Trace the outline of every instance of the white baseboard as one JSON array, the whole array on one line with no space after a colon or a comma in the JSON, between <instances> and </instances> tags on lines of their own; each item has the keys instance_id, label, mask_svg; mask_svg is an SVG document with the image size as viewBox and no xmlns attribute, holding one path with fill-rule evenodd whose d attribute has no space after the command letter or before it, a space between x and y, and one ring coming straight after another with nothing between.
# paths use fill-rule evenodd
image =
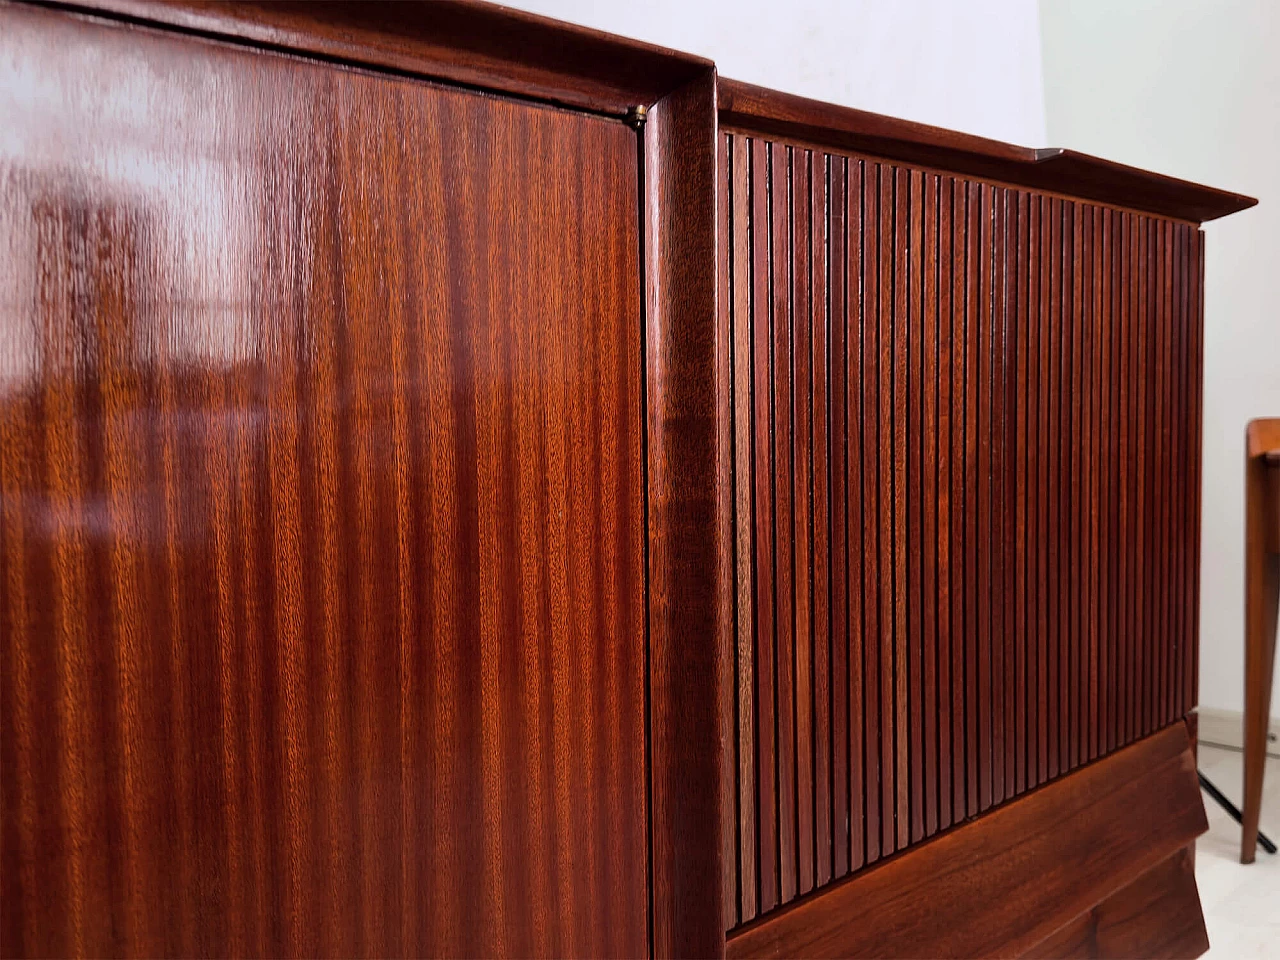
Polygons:
<instances>
[{"instance_id":1,"label":"white baseboard","mask_svg":"<svg viewBox=\"0 0 1280 960\"><path fill-rule=\"evenodd\" d=\"M1199 707L1196 711L1198 715L1198 737L1200 742L1239 750L1243 749L1243 712L1204 707ZM1267 756L1280 757L1280 718L1270 717Z\"/></svg>"}]
</instances>

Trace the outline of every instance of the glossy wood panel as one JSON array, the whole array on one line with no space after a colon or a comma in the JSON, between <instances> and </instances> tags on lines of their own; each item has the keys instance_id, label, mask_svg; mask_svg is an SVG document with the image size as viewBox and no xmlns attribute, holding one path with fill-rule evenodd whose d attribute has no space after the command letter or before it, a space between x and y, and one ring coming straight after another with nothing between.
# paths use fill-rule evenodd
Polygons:
<instances>
[{"instance_id":1,"label":"glossy wood panel","mask_svg":"<svg viewBox=\"0 0 1280 960\"><path fill-rule=\"evenodd\" d=\"M636 134L612 120L33 9L0 8L0 243L7 266L0 309L0 491L3 497L0 727L3 841L1 953L20 955L640 955L648 952L641 338Z\"/></svg>"},{"instance_id":2,"label":"glossy wood panel","mask_svg":"<svg viewBox=\"0 0 1280 960\"><path fill-rule=\"evenodd\" d=\"M160 24L200 35L220 37L259 48L300 52L333 62L378 68L524 96L622 117L636 104L649 104L711 72L710 60L499 5L471 0L432 0L423 3L398 0L325 0L282 3L271 0L84 0L67 6L100 11L139 22Z\"/></svg>"},{"instance_id":3,"label":"glossy wood panel","mask_svg":"<svg viewBox=\"0 0 1280 960\"><path fill-rule=\"evenodd\" d=\"M1200 234L1185 224L796 143L729 132L720 145L723 296L734 347L732 492L736 582L731 782L738 803L725 813L738 842L726 846L725 877L738 925L1146 736L1183 716L1194 703L1199 490Z\"/></svg>"},{"instance_id":4,"label":"glossy wood panel","mask_svg":"<svg viewBox=\"0 0 1280 960\"><path fill-rule=\"evenodd\" d=\"M726 955L732 958L769 957L1007 957L1024 955L1091 910L1104 924L1120 911L1108 905L1111 898L1180 851L1208 828L1185 724L1180 722L998 809L748 925L728 938ZM1162 921L1169 934L1203 923L1192 880L1189 900L1185 885L1178 886L1174 900L1137 900L1137 905L1149 911L1148 921ZM1123 894L1117 908L1135 901ZM1127 955L1146 956L1140 946Z\"/></svg>"}]
</instances>

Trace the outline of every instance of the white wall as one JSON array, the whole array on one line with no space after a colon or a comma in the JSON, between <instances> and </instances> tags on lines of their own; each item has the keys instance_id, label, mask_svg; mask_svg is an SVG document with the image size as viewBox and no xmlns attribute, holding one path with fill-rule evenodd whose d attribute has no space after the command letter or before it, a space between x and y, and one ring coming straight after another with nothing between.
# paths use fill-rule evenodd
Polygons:
<instances>
[{"instance_id":1,"label":"white wall","mask_svg":"<svg viewBox=\"0 0 1280 960\"><path fill-rule=\"evenodd\" d=\"M1043 102L1036 0L984 0L964 4L949 0L798 0L781 3L771 0L515 0L509 5L714 59L722 75L810 97L1031 146L1044 146Z\"/></svg>"},{"instance_id":2,"label":"white wall","mask_svg":"<svg viewBox=\"0 0 1280 960\"><path fill-rule=\"evenodd\" d=\"M1041 0L1046 124L1050 141L1112 159L1259 197L1260 206L1206 225L1206 298L1204 472L1200 702L1209 708L1243 710L1243 430L1249 417L1280 414L1280 52L1280 2L1257 0Z\"/></svg>"}]
</instances>

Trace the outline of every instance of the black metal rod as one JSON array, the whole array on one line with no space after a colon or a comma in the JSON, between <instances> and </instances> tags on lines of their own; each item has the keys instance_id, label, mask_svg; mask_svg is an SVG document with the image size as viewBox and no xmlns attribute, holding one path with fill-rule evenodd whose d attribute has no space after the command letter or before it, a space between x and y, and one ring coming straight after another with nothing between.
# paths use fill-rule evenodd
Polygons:
<instances>
[{"instance_id":1,"label":"black metal rod","mask_svg":"<svg viewBox=\"0 0 1280 960\"><path fill-rule=\"evenodd\" d=\"M1197 771L1200 785L1223 809L1230 814L1237 823L1242 823L1242 815L1240 811L1204 774ZM1277 849L1274 843L1263 833L1258 831L1258 843L1268 854L1275 854Z\"/></svg>"}]
</instances>

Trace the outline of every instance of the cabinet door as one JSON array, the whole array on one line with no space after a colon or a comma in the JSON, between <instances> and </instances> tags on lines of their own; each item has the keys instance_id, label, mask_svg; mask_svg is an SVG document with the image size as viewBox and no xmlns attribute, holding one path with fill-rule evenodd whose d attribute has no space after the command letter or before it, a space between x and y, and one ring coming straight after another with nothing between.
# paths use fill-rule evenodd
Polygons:
<instances>
[{"instance_id":1,"label":"cabinet door","mask_svg":"<svg viewBox=\"0 0 1280 960\"><path fill-rule=\"evenodd\" d=\"M0 485L3 501L0 698L3 774L2 954L199 955L643 954L647 952L640 291L635 133L616 120L57 12L0 8Z\"/></svg>"}]
</instances>

